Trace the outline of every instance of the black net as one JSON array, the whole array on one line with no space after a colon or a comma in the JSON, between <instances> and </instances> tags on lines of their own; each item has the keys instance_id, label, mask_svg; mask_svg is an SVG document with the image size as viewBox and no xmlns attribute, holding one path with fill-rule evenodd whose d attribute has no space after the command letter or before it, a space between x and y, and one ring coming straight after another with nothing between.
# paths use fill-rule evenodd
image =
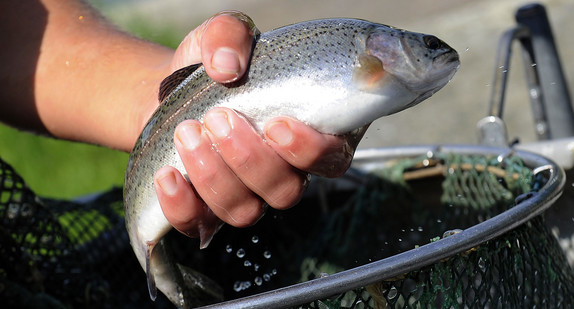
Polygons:
<instances>
[{"instance_id":1,"label":"black net","mask_svg":"<svg viewBox=\"0 0 574 309\"><path fill-rule=\"evenodd\" d=\"M122 190L118 188L81 202L59 201L38 198L8 164L0 160L0 294L3 306L11 308L108 308L149 306L150 302L148 296L136 291L146 289L145 279L130 248L123 218Z\"/></svg>"},{"instance_id":2,"label":"black net","mask_svg":"<svg viewBox=\"0 0 574 309\"><path fill-rule=\"evenodd\" d=\"M502 158L477 155L437 154L431 157L397 159L391 166L362 177L353 188L332 190L328 186L301 201L300 205L286 211L269 210L265 217L253 227L238 230L225 225L207 249L198 251L198 242L176 233L169 234L176 258L187 266L202 272L220 284L227 301L328 275L391 256L454 234L503 212L537 191L542 184L517 156ZM1 163L0 236L0 295L10 307L51 308L74 307L115 308L172 307L162 296L154 303L149 300L144 273L135 259L124 227L120 188L81 202L67 202L38 199L8 165ZM445 308L574 307L574 276L555 238L547 227L543 216L538 216L510 232L434 264L391 278L382 278L368 286L299 306L305 308Z\"/></svg>"}]
</instances>

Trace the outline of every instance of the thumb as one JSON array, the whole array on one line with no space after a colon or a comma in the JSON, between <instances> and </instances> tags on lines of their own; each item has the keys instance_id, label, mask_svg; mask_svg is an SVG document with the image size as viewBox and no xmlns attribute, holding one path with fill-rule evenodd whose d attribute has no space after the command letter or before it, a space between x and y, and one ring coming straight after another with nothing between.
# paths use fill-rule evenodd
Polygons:
<instances>
[{"instance_id":1,"label":"thumb","mask_svg":"<svg viewBox=\"0 0 574 309\"><path fill-rule=\"evenodd\" d=\"M243 75L247 68L252 47L253 37L259 33L252 20L246 15L242 13L234 11L225 11L215 15L203 23L187 35L176 50L171 65L171 70L173 71L192 64L203 63L209 76L218 82L229 82L235 80Z\"/></svg>"}]
</instances>

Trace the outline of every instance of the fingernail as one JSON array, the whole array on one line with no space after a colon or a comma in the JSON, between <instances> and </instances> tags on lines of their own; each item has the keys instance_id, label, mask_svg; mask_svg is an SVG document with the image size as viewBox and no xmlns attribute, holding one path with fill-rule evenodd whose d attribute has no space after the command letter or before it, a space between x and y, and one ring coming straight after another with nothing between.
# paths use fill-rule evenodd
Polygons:
<instances>
[{"instance_id":1,"label":"fingernail","mask_svg":"<svg viewBox=\"0 0 574 309\"><path fill-rule=\"evenodd\" d=\"M240 70L240 66L239 57L237 53L230 48L224 47L217 49L213 55L211 64L213 69L221 73L232 74L238 74Z\"/></svg>"},{"instance_id":2,"label":"fingernail","mask_svg":"<svg viewBox=\"0 0 574 309\"><path fill-rule=\"evenodd\" d=\"M172 171L168 171L156 176L157 182L160 188L163 192L164 194L169 195L171 196L175 194L177 190L177 184L175 175Z\"/></svg>"},{"instance_id":3,"label":"fingernail","mask_svg":"<svg viewBox=\"0 0 574 309\"><path fill-rule=\"evenodd\" d=\"M193 150L199 145L201 138L201 129L199 126L189 125L184 125L178 127L176 131L175 136L184 147L189 150Z\"/></svg>"},{"instance_id":4,"label":"fingernail","mask_svg":"<svg viewBox=\"0 0 574 309\"><path fill-rule=\"evenodd\" d=\"M285 122L281 121L277 121L272 123L268 125L266 132L267 137L271 139L274 142L282 146L287 146L292 142L293 136L292 132L289 126Z\"/></svg>"},{"instance_id":5,"label":"fingernail","mask_svg":"<svg viewBox=\"0 0 574 309\"><path fill-rule=\"evenodd\" d=\"M222 111L212 112L207 114L205 118L205 125L208 130L218 138L224 138L228 136L230 132L231 128L230 123L229 125L227 114Z\"/></svg>"}]
</instances>

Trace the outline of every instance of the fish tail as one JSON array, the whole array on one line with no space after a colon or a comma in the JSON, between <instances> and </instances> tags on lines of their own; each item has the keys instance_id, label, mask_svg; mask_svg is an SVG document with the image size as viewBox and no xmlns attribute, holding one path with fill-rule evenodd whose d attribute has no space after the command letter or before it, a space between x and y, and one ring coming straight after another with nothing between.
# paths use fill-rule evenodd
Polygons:
<instances>
[{"instance_id":1,"label":"fish tail","mask_svg":"<svg viewBox=\"0 0 574 309\"><path fill-rule=\"evenodd\" d=\"M178 268L181 273L183 281L183 286L186 291L188 300L187 304L193 307L216 303L217 302L223 301L223 288L211 278L195 270L180 264L177 264Z\"/></svg>"},{"instance_id":2,"label":"fish tail","mask_svg":"<svg viewBox=\"0 0 574 309\"><path fill-rule=\"evenodd\" d=\"M181 265L175 261L171 251L173 249L166 242L165 238L154 244L147 244L146 259L146 269L149 293L152 300L156 299L158 288L177 308L191 308L204 305L209 304L223 300L223 290L217 283L207 276L195 270Z\"/></svg>"}]
</instances>

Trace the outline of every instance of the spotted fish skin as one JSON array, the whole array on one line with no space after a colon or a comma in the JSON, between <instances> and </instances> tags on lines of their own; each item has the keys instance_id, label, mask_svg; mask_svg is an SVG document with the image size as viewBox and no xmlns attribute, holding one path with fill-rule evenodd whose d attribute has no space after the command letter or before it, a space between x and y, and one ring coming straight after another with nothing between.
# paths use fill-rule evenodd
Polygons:
<instances>
[{"instance_id":1,"label":"spotted fish skin","mask_svg":"<svg viewBox=\"0 0 574 309\"><path fill-rule=\"evenodd\" d=\"M166 255L158 253L164 251L162 238L171 228L158 203L153 184L153 174L161 167L171 165L187 175L173 143L173 134L176 126L185 119L202 120L206 112L215 107L230 107L245 116L260 133L266 121L278 116L290 116L303 122L323 133L342 135L364 128L377 118L397 112L421 102L443 87L453 76L460 64L456 51L434 36L410 32L358 19L322 19L286 26L256 36L249 69L243 78L231 84L219 84L210 79L202 66L188 68L167 79L161 91L163 101L143 130L131 154L126 172L124 194L126 224L134 252L148 276L148 284L153 299L157 287L180 308L196 304L188 292L194 287L183 287L181 269ZM190 74L181 78L182 72Z\"/></svg>"}]
</instances>

